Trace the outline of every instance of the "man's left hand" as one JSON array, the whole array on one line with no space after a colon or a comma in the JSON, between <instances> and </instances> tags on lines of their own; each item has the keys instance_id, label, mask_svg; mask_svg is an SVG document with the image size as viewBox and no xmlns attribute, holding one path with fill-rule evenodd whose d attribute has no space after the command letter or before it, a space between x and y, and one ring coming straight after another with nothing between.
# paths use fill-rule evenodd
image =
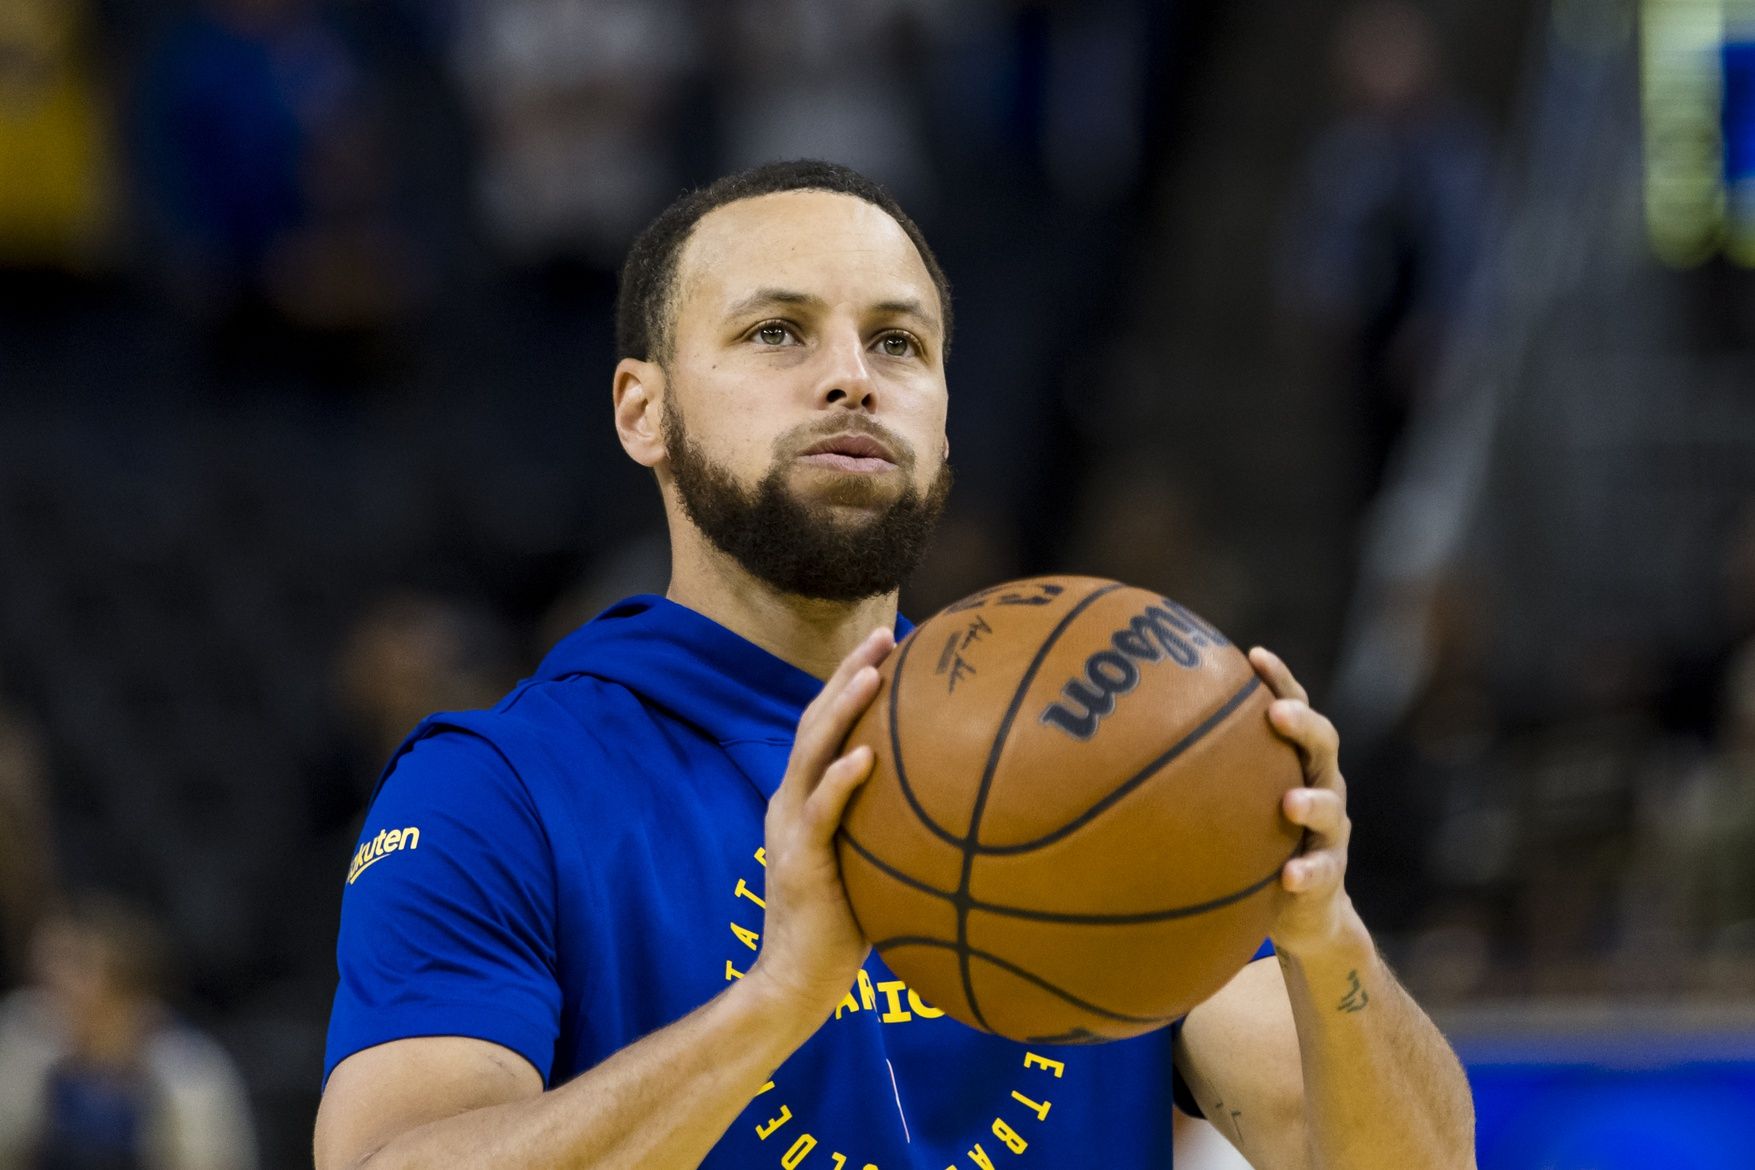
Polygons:
<instances>
[{"instance_id":1,"label":"man's left hand","mask_svg":"<svg viewBox=\"0 0 1755 1170\"><path fill-rule=\"evenodd\" d=\"M1308 694L1279 657L1259 646L1248 653L1251 664L1276 697L1267 714L1272 728L1298 750L1304 767L1305 785L1289 791L1281 804L1287 819L1309 831L1304 852L1286 863L1280 876L1288 895L1269 933L1277 949L1289 955L1323 946L1335 940L1353 913L1344 885L1351 825L1346 806L1347 788L1338 763L1339 736L1332 722L1309 706Z\"/></svg>"}]
</instances>

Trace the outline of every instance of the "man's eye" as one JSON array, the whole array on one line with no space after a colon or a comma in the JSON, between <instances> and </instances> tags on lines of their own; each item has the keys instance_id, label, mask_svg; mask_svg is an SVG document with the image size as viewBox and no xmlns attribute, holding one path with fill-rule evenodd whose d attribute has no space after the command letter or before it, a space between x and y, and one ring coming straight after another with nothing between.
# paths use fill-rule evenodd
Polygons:
<instances>
[{"instance_id":1,"label":"man's eye","mask_svg":"<svg viewBox=\"0 0 1755 1170\"><path fill-rule=\"evenodd\" d=\"M910 356L913 351L913 344L911 339L905 335L892 333L886 336L880 342L882 352L887 356L900 358Z\"/></svg>"},{"instance_id":2,"label":"man's eye","mask_svg":"<svg viewBox=\"0 0 1755 1170\"><path fill-rule=\"evenodd\" d=\"M755 336L765 345L778 346L785 344L788 337L788 331L785 326L777 324L770 324L759 327Z\"/></svg>"}]
</instances>

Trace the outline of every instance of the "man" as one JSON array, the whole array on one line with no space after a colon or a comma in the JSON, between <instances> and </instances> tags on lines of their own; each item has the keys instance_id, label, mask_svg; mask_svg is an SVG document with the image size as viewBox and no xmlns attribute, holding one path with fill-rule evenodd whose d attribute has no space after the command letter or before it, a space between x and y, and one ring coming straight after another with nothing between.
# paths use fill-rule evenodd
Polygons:
<instances>
[{"instance_id":1,"label":"man","mask_svg":"<svg viewBox=\"0 0 1755 1170\"><path fill-rule=\"evenodd\" d=\"M1310 785L1287 796L1285 815L1311 831L1311 848L1283 874L1290 895L1273 931L1277 959L1254 962L1173 1033L1169 1032L1094 1048L1027 1048L946 1020L871 957L847 906L831 843L844 806L873 763L867 750L838 748L879 685L876 667L895 644L897 586L917 558L948 487L944 361L951 308L944 278L918 230L883 191L844 167L791 162L744 172L680 200L636 242L624 274L613 406L624 449L657 476L671 530L673 575L667 597L631 598L580 629L493 712L438 716L419 727L387 771L348 879L326 1090L315 1134L317 1170L419 1167L767 1168L992 1167L1024 1157L1039 1167L1167 1167L1172 1096L1207 1113L1258 1167L1444 1168L1472 1166L1472 1108L1456 1058L1382 964L1343 890L1347 823L1334 734L1278 660L1257 650L1252 661L1278 695L1272 724L1307 756Z\"/></svg>"},{"instance_id":2,"label":"man","mask_svg":"<svg viewBox=\"0 0 1755 1170\"><path fill-rule=\"evenodd\" d=\"M32 941L32 982L0 1001L0 1170L44 1170L69 1167L154 1167L163 1170L251 1170L258 1161L245 1085L229 1057L211 1038L175 1018L163 998L166 941L152 920L127 904L102 895L81 894L48 915Z\"/></svg>"}]
</instances>

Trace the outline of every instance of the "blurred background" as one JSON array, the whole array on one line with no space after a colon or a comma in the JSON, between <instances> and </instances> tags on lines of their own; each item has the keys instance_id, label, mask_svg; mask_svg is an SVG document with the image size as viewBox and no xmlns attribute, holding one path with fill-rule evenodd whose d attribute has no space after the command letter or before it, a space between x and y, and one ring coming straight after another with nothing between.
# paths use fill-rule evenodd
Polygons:
<instances>
[{"instance_id":1,"label":"blurred background","mask_svg":"<svg viewBox=\"0 0 1755 1170\"><path fill-rule=\"evenodd\" d=\"M683 188L771 157L827 156L887 181L926 228L955 284L960 332L950 368L959 486L935 552L904 598L916 618L977 587L1031 571L1093 572L1163 589L1243 640L1278 647L1341 726L1357 824L1350 886L1388 957L1463 1049L1479 1096L1483 1170L1745 1166L1728 1128L1755 1103L1755 277L1755 0L306 0L0 0L0 974L0 1167L308 1165L342 879L377 768L427 711L490 704L564 632L622 594L664 588L666 556L656 493L615 444L608 411L614 274L632 234Z\"/></svg>"}]
</instances>

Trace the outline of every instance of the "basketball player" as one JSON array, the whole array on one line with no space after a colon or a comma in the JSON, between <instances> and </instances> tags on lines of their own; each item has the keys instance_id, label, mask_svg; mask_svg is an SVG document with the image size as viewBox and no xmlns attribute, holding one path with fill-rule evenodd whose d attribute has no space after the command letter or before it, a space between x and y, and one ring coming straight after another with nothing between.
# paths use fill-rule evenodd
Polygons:
<instances>
[{"instance_id":1,"label":"basketball player","mask_svg":"<svg viewBox=\"0 0 1755 1170\"><path fill-rule=\"evenodd\" d=\"M1458 1060L1381 962L1342 885L1349 829L1335 733L1276 657L1258 649L1251 662L1277 696L1270 720L1307 760L1308 785L1287 795L1284 815L1311 832L1311 848L1283 869L1288 898L1262 957L1173 1029L1101 1046L1019 1045L948 1020L871 956L846 903L831 842L844 807L873 764L867 749L837 748L878 687L877 668L901 632L896 589L918 558L948 490L944 357L952 334L947 283L918 230L883 190L840 166L791 162L739 174L678 201L633 246L621 289L613 417L627 454L655 472L670 527L673 574L667 595L625 600L562 642L494 711L434 716L418 727L387 768L349 874L316 1150L317 1170L591 1167L595 1170L937 1170L1018 1165L1060 1170L1168 1167L1172 1101L1212 1119L1256 1166L1423 1170L1472 1166L1472 1105Z\"/></svg>"}]
</instances>

